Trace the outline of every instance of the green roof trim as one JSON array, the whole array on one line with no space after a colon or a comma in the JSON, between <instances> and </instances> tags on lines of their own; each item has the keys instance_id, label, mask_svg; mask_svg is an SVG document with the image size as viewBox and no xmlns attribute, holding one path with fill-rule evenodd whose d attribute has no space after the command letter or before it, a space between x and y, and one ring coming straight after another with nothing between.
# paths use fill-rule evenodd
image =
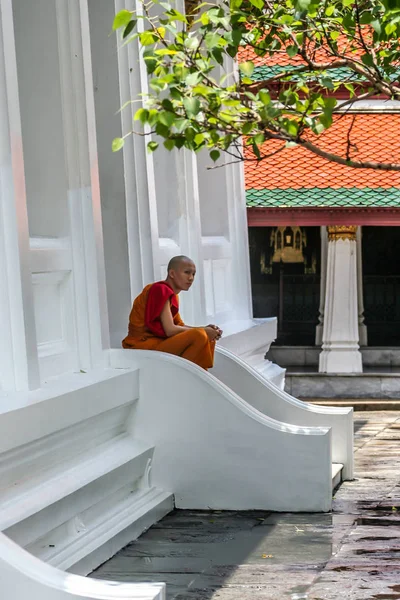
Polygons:
<instances>
[{"instance_id":1,"label":"green roof trim","mask_svg":"<svg viewBox=\"0 0 400 600\"><path fill-rule=\"evenodd\" d=\"M303 67L302 66L296 65L269 65L260 65L255 67L251 77L252 81L263 81L285 72L291 73ZM341 67L325 71L323 76L339 82L365 81L365 78L346 67ZM396 69L390 76L390 80L394 81L399 78L400 69ZM302 75L314 79L317 77L317 73L312 71L308 73L307 71L302 73ZM290 79L296 80L296 76L294 76Z\"/></svg>"},{"instance_id":2,"label":"green roof trim","mask_svg":"<svg viewBox=\"0 0 400 600\"><path fill-rule=\"evenodd\" d=\"M400 188L322 188L254 189L246 189L246 199L247 207L278 208L299 208L314 207L328 208L332 207L347 208L369 208L400 207Z\"/></svg>"}]
</instances>

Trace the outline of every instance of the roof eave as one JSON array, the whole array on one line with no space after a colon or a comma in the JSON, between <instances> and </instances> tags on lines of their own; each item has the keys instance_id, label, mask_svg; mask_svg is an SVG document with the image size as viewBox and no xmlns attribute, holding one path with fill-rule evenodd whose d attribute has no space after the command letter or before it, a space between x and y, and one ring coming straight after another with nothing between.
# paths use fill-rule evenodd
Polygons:
<instances>
[{"instance_id":1,"label":"roof eave","mask_svg":"<svg viewBox=\"0 0 400 600\"><path fill-rule=\"evenodd\" d=\"M341 225L395 226L400 226L400 206L398 207L387 207L383 208L375 207L353 208L355 207L322 207L283 208L271 207L247 207L247 218L249 227L253 227L287 225L310 226Z\"/></svg>"}]
</instances>

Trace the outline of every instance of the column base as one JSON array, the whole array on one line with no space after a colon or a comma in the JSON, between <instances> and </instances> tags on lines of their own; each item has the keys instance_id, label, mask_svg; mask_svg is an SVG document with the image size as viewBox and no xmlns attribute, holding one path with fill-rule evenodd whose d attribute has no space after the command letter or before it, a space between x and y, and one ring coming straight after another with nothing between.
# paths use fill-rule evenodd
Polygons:
<instances>
[{"instance_id":1,"label":"column base","mask_svg":"<svg viewBox=\"0 0 400 600\"><path fill-rule=\"evenodd\" d=\"M357 349L339 349L332 348L328 349L323 349L319 357L319 372L324 373L362 373L363 369L362 364L362 357L361 352Z\"/></svg>"},{"instance_id":2,"label":"column base","mask_svg":"<svg viewBox=\"0 0 400 600\"><path fill-rule=\"evenodd\" d=\"M367 326L364 324L360 324L359 327L359 345L362 346L367 346L368 344L367 330Z\"/></svg>"},{"instance_id":3,"label":"column base","mask_svg":"<svg viewBox=\"0 0 400 600\"><path fill-rule=\"evenodd\" d=\"M317 346L321 346L322 345L323 331L323 324L318 324L316 327L315 345Z\"/></svg>"}]
</instances>

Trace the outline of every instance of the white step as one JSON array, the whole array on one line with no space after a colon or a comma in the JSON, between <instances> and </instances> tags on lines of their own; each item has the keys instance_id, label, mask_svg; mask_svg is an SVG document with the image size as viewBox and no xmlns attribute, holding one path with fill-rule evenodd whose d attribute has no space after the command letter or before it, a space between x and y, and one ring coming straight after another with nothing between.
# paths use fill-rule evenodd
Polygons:
<instances>
[{"instance_id":1,"label":"white step","mask_svg":"<svg viewBox=\"0 0 400 600\"><path fill-rule=\"evenodd\" d=\"M108 473L127 463L140 457L151 458L153 451L153 447L134 440L128 433L123 433L110 441L77 455L61 464L57 464L33 477L17 482L4 490L0 491L0 530L4 530L40 511Z\"/></svg>"},{"instance_id":2,"label":"white step","mask_svg":"<svg viewBox=\"0 0 400 600\"><path fill-rule=\"evenodd\" d=\"M263 354L253 354L249 355L245 355L241 356L242 360L248 364L264 377L275 385L280 389L284 390L286 368L285 369L274 363L264 358Z\"/></svg>"},{"instance_id":3,"label":"white step","mask_svg":"<svg viewBox=\"0 0 400 600\"><path fill-rule=\"evenodd\" d=\"M117 584L113 582L99 580L73 575L54 568L37 559L23 550L4 535L0 533L0 568L1 596L2 600L92 600L96 599L109 600L166 600L165 583L150 583L146 584L132 583Z\"/></svg>"},{"instance_id":4,"label":"white step","mask_svg":"<svg viewBox=\"0 0 400 600\"><path fill-rule=\"evenodd\" d=\"M135 491L115 505L111 505L108 510L98 514L97 519L88 524L82 523L82 529L73 536L68 537L61 535L58 540L47 536L42 540L38 540L32 545L25 549L42 560L62 570L66 570L73 566L73 573L87 574L100 564L110 558L123 547L138 537L146 530L172 510L174 506L173 495L153 487ZM49 545L49 541L55 542Z\"/></svg>"},{"instance_id":5,"label":"white step","mask_svg":"<svg viewBox=\"0 0 400 600\"><path fill-rule=\"evenodd\" d=\"M342 476L343 464L337 463L333 463L332 466L332 490L335 490L337 486L341 483L342 480Z\"/></svg>"}]
</instances>

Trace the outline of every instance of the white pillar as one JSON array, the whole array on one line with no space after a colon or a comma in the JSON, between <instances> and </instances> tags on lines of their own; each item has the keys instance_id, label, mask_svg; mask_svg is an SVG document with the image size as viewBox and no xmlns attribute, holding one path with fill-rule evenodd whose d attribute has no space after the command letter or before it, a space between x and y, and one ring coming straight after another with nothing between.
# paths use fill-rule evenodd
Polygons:
<instances>
[{"instance_id":1,"label":"white pillar","mask_svg":"<svg viewBox=\"0 0 400 600\"><path fill-rule=\"evenodd\" d=\"M316 328L316 332L315 345L319 347L322 343L325 304L326 284L327 261L328 249L328 239L327 230L325 226L320 226L321 248L321 264L320 287L320 294L319 317L319 323Z\"/></svg>"},{"instance_id":2,"label":"white pillar","mask_svg":"<svg viewBox=\"0 0 400 600\"><path fill-rule=\"evenodd\" d=\"M29 236L25 189L24 170L15 49L12 7L11 0L0 0L0 389L12 391L34 389L40 385L30 260Z\"/></svg>"},{"instance_id":3,"label":"white pillar","mask_svg":"<svg viewBox=\"0 0 400 600\"><path fill-rule=\"evenodd\" d=\"M100 199L91 60L89 24L87 0L56 0L61 79L61 88L67 165L68 203L70 222L73 272L74 280L78 348L80 369L88 369L103 365L106 360L103 350L109 349L109 336Z\"/></svg>"},{"instance_id":4,"label":"white pillar","mask_svg":"<svg viewBox=\"0 0 400 600\"><path fill-rule=\"evenodd\" d=\"M368 346L367 327L364 321L364 312L363 289L363 280L362 257L362 230L360 226L357 231L357 237L356 241L357 245L357 282L358 316L359 342L360 346Z\"/></svg>"},{"instance_id":5,"label":"white pillar","mask_svg":"<svg viewBox=\"0 0 400 600\"><path fill-rule=\"evenodd\" d=\"M326 298L325 302L322 350L319 361L319 372L334 373L357 373L362 372L362 358L359 347L357 286L357 267L356 226L328 226L328 251L326 285Z\"/></svg>"},{"instance_id":6,"label":"white pillar","mask_svg":"<svg viewBox=\"0 0 400 600\"><path fill-rule=\"evenodd\" d=\"M132 301L145 285L159 278L160 274L158 270L158 230L156 196L154 176L154 157L146 151L148 139L142 136L133 135L126 138L123 150L126 199L127 232L131 291ZM121 132L125 134L131 130L134 116L140 104L148 89L148 78L144 61L140 60L139 41L135 40L117 51L118 63L121 106L126 106L121 112ZM116 0L115 5L117 11L124 9L141 12L142 8L140 0ZM136 120L133 125L136 131L140 131L140 123ZM144 24L140 19L138 25L139 30L144 29ZM128 104L130 100L135 100L133 104ZM117 44L121 45L119 35Z\"/></svg>"}]
</instances>

